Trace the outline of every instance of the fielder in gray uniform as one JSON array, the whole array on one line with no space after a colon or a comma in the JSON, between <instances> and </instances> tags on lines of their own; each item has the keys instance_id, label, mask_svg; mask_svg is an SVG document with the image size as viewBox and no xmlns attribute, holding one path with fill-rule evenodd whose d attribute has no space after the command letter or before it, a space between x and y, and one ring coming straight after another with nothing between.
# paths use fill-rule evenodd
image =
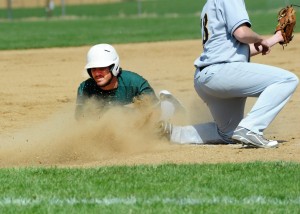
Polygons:
<instances>
[{"instance_id":1,"label":"fielder in gray uniform","mask_svg":"<svg viewBox=\"0 0 300 214\"><path fill-rule=\"evenodd\" d=\"M236 142L256 147L268 148L277 147L279 143L275 140L268 140L263 137L263 132L274 119L290 98L298 85L298 80L297 76L286 70L272 66L254 63L249 62L251 57L257 54L268 55L272 46L283 40L282 36L280 31L276 32L273 36L267 39L256 33L251 28L251 23L246 9L244 0L208 0L203 8L201 15L203 51L199 58L196 59L194 63L196 68L194 79L194 83L195 89L200 97L208 106L215 123L201 124L190 126L172 126L166 123L165 128L170 133L170 140L179 143L200 143L221 142L230 144ZM244 116L244 110L247 97L257 97L257 101L249 112Z\"/></svg>"}]
</instances>

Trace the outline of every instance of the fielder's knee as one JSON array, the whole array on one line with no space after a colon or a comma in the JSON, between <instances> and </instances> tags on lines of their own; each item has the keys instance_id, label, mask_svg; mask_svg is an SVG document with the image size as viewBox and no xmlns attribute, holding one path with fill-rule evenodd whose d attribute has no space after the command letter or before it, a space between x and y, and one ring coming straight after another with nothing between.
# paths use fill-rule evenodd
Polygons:
<instances>
[{"instance_id":1,"label":"fielder's knee","mask_svg":"<svg viewBox=\"0 0 300 214\"><path fill-rule=\"evenodd\" d=\"M289 84L291 83L294 87L293 86L294 90L295 90L299 83L299 79L295 74L291 73L291 75L289 79L290 83Z\"/></svg>"}]
</instances>

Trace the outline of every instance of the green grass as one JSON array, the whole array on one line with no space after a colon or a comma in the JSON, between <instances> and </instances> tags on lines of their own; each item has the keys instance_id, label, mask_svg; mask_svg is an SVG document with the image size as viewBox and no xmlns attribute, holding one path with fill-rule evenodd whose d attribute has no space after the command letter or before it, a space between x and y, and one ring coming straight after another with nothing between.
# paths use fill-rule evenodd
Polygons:
<instances>
[{"instance_id":1,"label":"green grass","mask_svg":"<svg viewBox=\"0 0 300 214\"><path fill-rule=\"evenodd\" d=\"M141 166L123 167L119 166L81 169L37 168L22 168L0 169L0 212L7 210L11 213L21 212L26 213L94 213L99 210L103 213L216 213L299 213L300 209L299 181L300 173L300 164L280 162L267 163L255 162L244 164L204 164L176 165L172 164L153 166Z\"/></svg>"},{"instance_id":2,"label":"green grass","mask_svg":"<svg viewBox=\"0 0 300 214\"><path fill-rule=\"evenodd\" d=\"M71 16L82 17L96 17L100 18L107 17L117 17L121 15L130 16L138 14L138 6L136 1L125 1L117 3L98 4L86 5L66 5L66 14ZM191 15L189 14L199 13L203 5L203 1L185 0L186 1L176 0L149 0L142 2L142 14L155 14L159 15L172 14ZM17 19L29 17L45 17L45 8L15 8L13 11L13 15L14 19ZM57 6L54 12L54 16L61 16L61 9ZM4 19L6 13L6 9L1 9L2 13Z\"/></svg>"},{"instance_id":3,"label":"green grass","mask_svg":"<svg viewBox=\"0 0 300 214\"><path fill-rule=\"evenodd\" d=\"M164 18L163 22L159 22L158 19L149 18L139 19L109 19L103 20L97 19L67 20L53 21L25 22L1 23L0 31L2 27L4 33L0 35L0 49L17 49L36 48L55 47L78 46L99 43L115 43L142 42L159 41L192 38L199 38L198 30L191 25L185 26L185 30L183 30L176 25L184 26L186 22L193 23L197 26L198 24L198 20L192 17L184 17L180 19L168 18Z\"/></svg>"},{"instance_id":4,"label":"green grass","mask_svg":"<svg viewBox=\"0 0 300 214\"><path fill-rule=\"evenodd\" d=\"M200 39L200 21L199 14L205 1L184 0L151 0L142 2L142 12L141 16L137 16L137 5L136 1L126 1L118 3L91 5L75 5L66 7L66 17L61 17L61 13L60 8L56 8L53 19L45 19L44 8L21 8L12 10L14 19L10 21L5 19L6 9L0 10L0 14L4 16L0 25L0 50L36 48L59 47L90 45L97 43L122 43L145 42L190 39ZM246 0L246 4L249 11L249 15L253 25L253 29L261 34L272 34L276 25L277 16L276 11L285 4L278 0L272 1Z\"/></svg>"}]
</instances>

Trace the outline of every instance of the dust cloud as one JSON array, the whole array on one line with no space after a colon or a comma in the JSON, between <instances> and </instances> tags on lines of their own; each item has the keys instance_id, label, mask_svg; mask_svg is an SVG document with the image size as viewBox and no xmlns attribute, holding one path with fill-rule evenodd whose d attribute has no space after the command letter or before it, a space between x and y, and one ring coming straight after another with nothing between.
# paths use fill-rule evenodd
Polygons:
<instances>
[{"instance_id":1,"label":"dust cloud","mask_svg":"<svg viewBox=\"0 0 300 214\"><path fill-rule=\"evenodd\" d=\"M161 139L158 134L157 124L159 113L157 109L149 108L144 106L137 108L113 107L101 114L90 114L94 116L77 122L74 117L74 106L69 105L54 114L46 120L40 123L4 137L0 142L0 166L34 166L43 165L43 166L82 164L96 161L98 162L119 155L128 155L158 150L165 148L169 143L165 140Z\"/></svg>"}]
</instances>

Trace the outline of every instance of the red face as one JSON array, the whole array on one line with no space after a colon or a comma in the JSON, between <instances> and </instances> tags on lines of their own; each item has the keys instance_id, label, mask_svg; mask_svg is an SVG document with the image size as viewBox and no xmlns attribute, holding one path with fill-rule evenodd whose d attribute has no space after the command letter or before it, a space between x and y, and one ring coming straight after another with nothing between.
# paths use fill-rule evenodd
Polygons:
<instances>
[{"instance_id":1,"label":"red face","mask_svg":"<svg viewBox=\"0 0 300 214\"><path fill-rule=\"evenodd\" d=\"M98 68L91 68L91 74L93 78L96 82L99 87L104 87L110 84L113 77L112 73L110 71L109 67L102 67Z\"/></svg>"}]
</instances>

